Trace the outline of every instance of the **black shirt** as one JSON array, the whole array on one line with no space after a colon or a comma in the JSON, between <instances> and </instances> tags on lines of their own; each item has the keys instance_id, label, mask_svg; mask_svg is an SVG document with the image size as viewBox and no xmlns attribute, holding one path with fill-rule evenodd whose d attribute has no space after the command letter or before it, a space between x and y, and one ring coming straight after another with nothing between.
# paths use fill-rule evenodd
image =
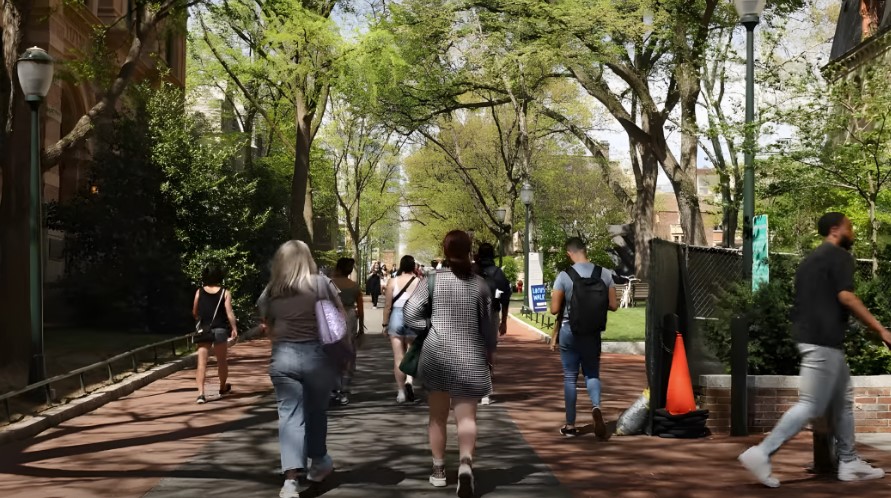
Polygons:
<instances>
[{"instance_id":1,"label":"black shirt","mask_svg":"<svg viewBox=\"0 0 891 498\"><path fill-rule=\"evenodd\" d=\"M229 329L228 318L225 308L224 295L225 288L213 293L206 292L202 286L199 290L198 313L202 328L210 330L215 329Z\"/></svg>"},{"instance_id":2,"label":"black shirt","mask_svg":"<svg viewBox=\"0 0 891 498\"><path fill-rule=\"evenodd\" d=\"M848 326L849 312L838 299L838 294L843 291L853 291L854 259L848 251L831 243L824 243L803 260L797 271L795 281L795 303L792 316L794 336L797 342L841 349L843 345L845 332Z\"/></svg>"}]
</instances>

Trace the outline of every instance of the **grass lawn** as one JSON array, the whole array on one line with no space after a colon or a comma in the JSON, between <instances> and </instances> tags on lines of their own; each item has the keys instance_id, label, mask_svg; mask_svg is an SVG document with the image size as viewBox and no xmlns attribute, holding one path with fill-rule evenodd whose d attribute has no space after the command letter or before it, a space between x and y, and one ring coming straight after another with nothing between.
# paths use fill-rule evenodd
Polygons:
<instances>
[{"instance_id":1,"label":"grass lawn","mask_svg":"<svg viewBox=\"0 0 891 498\"><path fill-rule=\"evenodd\" d=\"M176 335L164 334L152 334L130 331L126 331L60 328L62 329L46 329L44 336L47 372L50 376L60 374L107 359L121 353L149 344L176 337ZM186 351L184 343L177 343L178 355ZM168 345L163 352L167 353L171 350Z\"/></svg>"},{"instance_id":2,"label":"grass lawn","mask_svg":"<svg viewBox=\"0 0 891 498\"><path fill-rule=\"evenodd\" d=\"M604 341L645 341L645 323L646 307L637 307L635 308L621 308L617 311L608 314L607 328L602 337ZM548 333L553 331L545 325L537 324L530 317L521 315L517 310L514 316ZM542 317L550 317L552 324L555 318L548 313L542 313L539 318L540 322Z\"/></svg>"}]
</instances>

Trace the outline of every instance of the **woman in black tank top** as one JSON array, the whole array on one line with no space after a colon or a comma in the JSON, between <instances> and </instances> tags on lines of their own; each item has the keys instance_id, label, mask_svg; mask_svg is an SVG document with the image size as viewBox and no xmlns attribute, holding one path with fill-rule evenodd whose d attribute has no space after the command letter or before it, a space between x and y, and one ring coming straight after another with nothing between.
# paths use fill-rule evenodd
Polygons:
<instances>
[{"instance_id":1,"label":"woman in black tank top","mask_svg":"<svg viewBox=\"0 0 891 498\"><path fill-rule=\"evenodd\" d=\"M228 373L227 354L228 340L238 338L236 322L231 302L231 294L221 286L225 272L219 264L210 264L205 269L202 276L203 286L196 291L193 306L193 316L199 323L199 327L202 332L194 338L198 348L198 363L196 371L196 380L199 394L196 403L201 404L206 403L205 388L206 368L212 346L216 357L220 385L219 394L223 396L231 391L232 387L228 382Z\"/></svg>"}]
</instances>

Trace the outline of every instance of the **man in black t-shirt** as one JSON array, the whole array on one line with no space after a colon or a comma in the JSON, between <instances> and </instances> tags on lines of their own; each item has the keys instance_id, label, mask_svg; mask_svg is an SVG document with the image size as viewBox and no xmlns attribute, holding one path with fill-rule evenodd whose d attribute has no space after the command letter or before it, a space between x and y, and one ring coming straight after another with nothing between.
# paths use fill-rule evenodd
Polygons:
<instances>
[{"instance_id":1,"label":"man in black t-shirt","mask_svg":"<svg viewBox=\"0 0 891 498\"><path fill-rule=\"evenodd\" d=\"M882 478L885 473L883 469L873 467L859 458L854 451L854 434L853 391L843 345L850 313L878 335L891 348L891 333L877 321L853 292L854 261L849 252L855 240L851 222L843 213L826 213L818 222L819 233L825 238L824 243L803 260L796 274L793 319L793 332L802 356L800 369L799 402L786 412L771 432L760 444L749 449L739 457L740 462L763 484L769 487L778 487L780 483L771 473L770 457L787 441L799 433L810 420L828 414L831 418L839 461L838 479L844 481L856 481Z\"/></svg>"}]
</instances>

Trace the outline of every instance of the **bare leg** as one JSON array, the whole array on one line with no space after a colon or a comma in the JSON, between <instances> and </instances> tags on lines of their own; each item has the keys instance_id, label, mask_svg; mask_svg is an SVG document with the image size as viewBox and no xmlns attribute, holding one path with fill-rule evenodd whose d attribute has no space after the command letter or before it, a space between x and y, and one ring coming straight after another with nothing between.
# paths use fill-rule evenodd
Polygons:
<instances>
[{"instance_id":1,"label":"bare leg","mask_svg":"<svg viewBox=\"0 0 891 498\"><path fill-rule=\"evenodd\" d=\"M428 428L429 442L434 461L443 461L445 457L446 443L446 431L450 406L450 398L448 393L439 391L429 392L428 398L429 414L429 423Z\"/></svg>"},{"instance_id":2,"label":"bare leg","mask_svg":"<svg viewBox=\"0 0 891 498\"><path fill-rule=\"evenodd\" d=\"M405 345L405 339L398 337L390 336L390 338L394 359L394 373L398 389L400 392L404 391L406 379L406 375L398 368L404 356L406 346Z\"/></svg>"},{"instance_id":3,"label":"bare leg","mask_svg":"<svg viewBox=\"0 0 891 498\"><path fill-rule=\"evenodd\" d=\"M217 366L219 379L220 389L222 391L224 390L228 379L228 367L227 356L228 344L224 342L218 344L214 344L214 351L217 362Z\"/></svg>"},{"instance_id":4,"label":"bare leg","mask_svg":"<svg viewBox=\"0 0 891 498\"><path fill-rule=\"evenodd\" d=\"M469 458L472 462L477 436L477 425L476 420L478 400L474 398L456 398L454 401L454 408L458 431L459 453L462 462Z\"/></svg>"},{"instance_id":5,"label":"bare leg","mask_svg":"<svg viewBox=\"0 0 891 498\"><path fill-rule=\"evenodd\" d=\"M209 354L209 346L203 343L198 345L198 360L196 372L196 379L199 395L205 395L204 389L207 365Z\"/></svg>"}]
</instances>

